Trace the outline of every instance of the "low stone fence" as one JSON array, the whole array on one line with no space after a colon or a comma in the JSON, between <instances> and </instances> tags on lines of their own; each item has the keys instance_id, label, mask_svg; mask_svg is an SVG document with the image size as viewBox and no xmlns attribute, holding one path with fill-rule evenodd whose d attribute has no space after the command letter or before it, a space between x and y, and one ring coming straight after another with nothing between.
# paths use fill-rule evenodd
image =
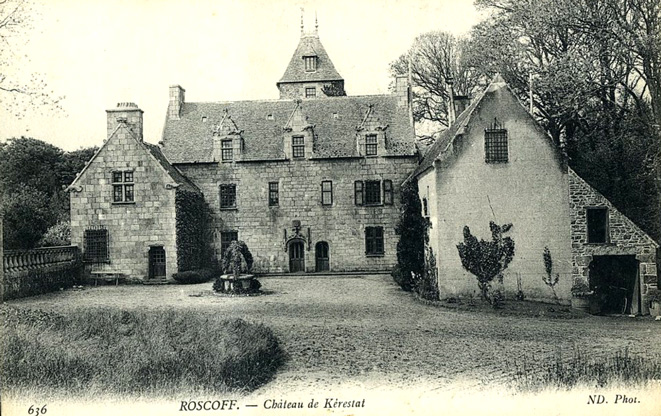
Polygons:
<instances>
[{"instance_id":1,"label":"low stone fence","mask_svg":"<svg viewBox=\"0 0 661 416\"><path fill-rule=\"evenodd\" d=\"M2 296L2 300L31 296L54 291L72 286L81 282L82 271L83 267L79 251L77 246L62 246L58 247L48 247L29 250L12 250L4 251L3 257Z\"/></svg>"}]
</instances>

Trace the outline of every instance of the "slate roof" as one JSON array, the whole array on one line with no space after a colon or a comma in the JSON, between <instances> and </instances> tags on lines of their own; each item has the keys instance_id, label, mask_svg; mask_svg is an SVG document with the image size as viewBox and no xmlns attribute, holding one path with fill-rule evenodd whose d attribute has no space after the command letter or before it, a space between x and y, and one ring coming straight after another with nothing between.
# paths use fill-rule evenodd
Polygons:
<instances>
[{"instance_id":1,"label":"slate roof","mask_svg":"<svg viewBox=\"0 0 661 416\"><path fill-rule=\"evenodd\" d=\"M163 152L172 163L200 163L215 162L213 152L214 141L213 128L228 114L241 132L244 142L242 160L249 161L284 159L283 141L284 129L298 104L293 100L272 100L201 103L183 103L181 118L167 117L163 133ZM398 98L394 95L371 95L369 96L325 97L298 101L307 123L313 126L314 138L313 148L314 158L359 157L356 147L357 128L361 124L371 104L373 115L382 125L386 125L386 151L389 156L412 156L416 154L414 130L409 121L408 108L398 105Z\"/></svg>"},{"instance_id":2,"label":"slate roof","mask_svg":"<svg viewBox=\"0 0 661 416\"><path fill-rule=\"evenodd\" d=\"M418 176L428 169L432 167L435 160L439 160L443 158L443 154L469 121L475 110L487 94L493 94L496 89L501 87L501 85L505 85L503 80L498 74L488 87L474 99L472 103L458 116L453 124L447 129L442 132L431 147L427 150L421 162L407 180Z\"/></svg>"},{"instance_id":3,"label":"slate roof","mask_svg":"<svg viewBox=\"0 0 661 416\"><path fill-rule=\"evenodd\" d=\"M169 175L182 189L199 193L201 192L198 187L194 184L175 167L170 164L170 163L162 152L159 146L150 143L142 142L145 146L154 157L159 164L166 170Z\"/></svg>"},{"instance_id":4,"label":"slate roof","mask_svg":"<svg viewBox=\"0 0 661 416\"><path fill-rule=\"evenodd\" d=\"M298 45L281 79L277 84L285 83L308 82L334 81L343 79L335 68L319 39L317 35L312 35L308 34L301 37ZM305 71L304 56L317 56L317 66L316 71Z\"/></svg>"}]
</instances>

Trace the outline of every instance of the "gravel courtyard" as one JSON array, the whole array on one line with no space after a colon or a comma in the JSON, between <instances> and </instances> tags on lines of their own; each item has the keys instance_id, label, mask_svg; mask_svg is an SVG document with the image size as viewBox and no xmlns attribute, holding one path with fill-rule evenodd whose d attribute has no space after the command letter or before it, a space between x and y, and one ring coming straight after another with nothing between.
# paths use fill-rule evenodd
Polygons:
<instances>
[{"instance_id":1,"label":"gravel courtyard","mask_svg":"<svg viewBox=\"0 0 661 416\"><path fill-rule=\"evenodd\" d=\"M450 388L459 381L475 386L504 383L523 357L536 361L553 357L558 347L569 354L575 346L589 355L604 355L626 347L633 354L655 355L661 353L661 323L648 318L592 317L572 320L502 316L477 312L461 312L425 305L403 292L385 275L317 277L303 276L261 278L266 295L251 297L222 297L211 294L211 284L154 286L109 286L89 287L84 290L70 290L7 302L13 306L49 309L65 313L79 306L109 306L121 308L189 308L206 311L219 317L241 317L249 321L265 323L276 332L290 358L277 377L278 384L286 383L296 388L333 385L351 380L359 383L373 379L389 385L430 384L439 389Z\"/></svg>"}]
</instances>

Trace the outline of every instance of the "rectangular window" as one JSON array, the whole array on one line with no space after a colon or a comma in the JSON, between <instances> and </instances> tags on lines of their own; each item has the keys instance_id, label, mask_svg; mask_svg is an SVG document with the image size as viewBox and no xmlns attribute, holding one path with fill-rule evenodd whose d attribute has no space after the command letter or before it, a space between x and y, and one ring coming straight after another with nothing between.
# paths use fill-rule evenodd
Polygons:
<instances>
[{"instance_id":1,"label":"rectangular window","mask_svg":"<svg viewBox=\"0 0 661 416\"><path fill-rule=\"evenodd\" d=\"M485 161L488 163L508 163L508 137L506 129L498 128L493 129L485 129Z\"/></svg>"},{"instance_id":2,"label":"rectangular window","mask_svg":"<svg viewBox=\"0 0 661 416\"><path fill-rule=\"evenodd\" d=\"M304 56L305 67L305 71L309 72L316 71L316 57L314 56L306 56L305 58Z\"/></svg>"},{"instance_id":3,"label":"rectangular window","mask_svg":"<svg viewBox=\"0 0 661 416\"><path fill-rule=\"evenodd\" d=\"M114 171L112 174L113 200L114 203L130 203L134 202L134 178L133 171Z\"/></svg>"},{"instance_id":4,"label":"rectangular window","mask_svg":"<svg viewBox=\"0 0 661 416\"><path fill-rule=\"evenodd\" d=\"M384 180L383 183L384 205L392 205L393 203L393 188L392 181L390 180Z\"/></svg>"},{"instance_id":5,"label":"rectangular window","mask_svg":"<svg viewBox=\"0 0 661 416\"><path fill-rule=\"evenodd\" d=\"M364 185L362 181L355 181L354 186L355 201L355 205L363 205L364 203Z\"/></svg>"},{"instance_id":6,"label":"rectangular window","mask_svg":"<svg viewBox=\"0 0 661 416\"><path fill-rule=\"evenodd\" d=\"M221 232L221 257L225 252L229 246L232 241L237 241L238 239L238 232L236 231L225 231Z\"/></svg>"},{"instance_id":7,"label":"rectangular window","mask_svg":"<svg viewBox=\"0 0 661 416\"><path fill-rule=\"evenodd\" d=\"M220 208L223 209L236 208L236 184L224 184L220 186Z\"/></svg>"},{"instance_id":8,"label":"rectangular window","mask_svg":"<svg viewBox=\"0 0 661 416\"><path fill-rule=\"evenodd\" d=\"M304 136L293 136L292 139L292 154L293 158L303 158L305 157L305 153Z\"/></svg>"},{"instance_id":9,"label":"rectangular window","mask_svg":"<svg viewBox=\"0 0 661 416\"><path fill-rule=\"evenodd\" d=\"M604 206L599 208L586 208L587 222L587 242L590 243L603 244L609 242L608 233L609 235L608 226L608 209Z\"/></svg>"},{"instance_id":10,"label":"rectangular window","mask_svg":"<svg viewBox=\"0 0 661 416\"><path fill-rule=\"evenodd\" d=\"M428 205L428 201L427 198L423 198L422 201L423 216L427 218L429 217Z\"/></svg>"},{"instance_id":11,"label":"rectangular window","mask_svg":"<svg viewBox=\"0 0 661 416\"><path fill-rule=\"evenodd\" d=\"M322 197L321 199L322 205L332 205L333 203L333 196L332 181L322 181L321 186Z\"/></svg>"},{"instance_id":12,"label":"rectangular window","mask_svg":"<svg viewBox=\"0 0 661 416\"><path fill-rule=\"evenodd\" d=\"M224 161L232 161L233 159L233 151L232 140L222 140L221 143L221 160Z\"/></svg>"},{"instance_id":13,"label":"rectangular window","mask_svg":"<svg viewBox=\"0 0 661 416\"><path fill-rule=\"evenodd\" d=\"M366 144L365 145L365 155L368 156L376 156L377 154L377 135L373 134L369 134L371 135L366 135L365 140Z\"/></svg>"},{"instance_id":14,"label":"rectangular window","mask_svg":"<svg viewBox=\"0 0 661 416\"><path fill-rule=\"evenodd\" d=\"M269 182L268 187L269 185L269 206L278 206L279 204L279 183L277 182Z\"/></svg>"},{"instance_id":15,"label":"rectangular window","mask_svg":"<svg viewBox=\"0 0 661 416\"><path fill-rule=\"evenodd\" d=\"M305 90L305 97L308 98L312 98L316 97L316 88L314 87L306 87Z\"/></svg>"},{"instance_id":16,"label":"rectangular window","mask_svg":"<svg viewBox=\"0 0 661 416\"><path fill-rule=\"evenodd\" d=\"M365 181L365 205L379 205L381 202L381 185L380 181Z\"/></svg>"},{"instance_id":17,"label":"rectangular window","mask_svg":"<svg viewBox=\"0 0 661 416\"><path fill-rule=\"evenodd\" d=\"M84 250L83 259L87 262L100 263L109 262L108 243L108 230L104 228L94 228L92 229L86 229L84 233Z\"/></svg>"},{"instance_id":18,"label":"rectangular window","mask_svg":"<svg viewBox=\"0 0 661 416\"><path fill-rule=\"evenodd\" d=\"M383 227L365 227L365 245L366 255L384 255L384 248Z\"/></svg>"}]
</instances>

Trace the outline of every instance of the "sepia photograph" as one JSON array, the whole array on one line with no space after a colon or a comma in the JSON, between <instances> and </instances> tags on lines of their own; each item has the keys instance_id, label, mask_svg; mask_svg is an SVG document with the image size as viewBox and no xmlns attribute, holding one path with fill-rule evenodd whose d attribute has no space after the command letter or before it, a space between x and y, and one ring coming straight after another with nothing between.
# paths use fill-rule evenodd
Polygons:
<instances>
[{"instance_id":1,"label":"sepia photograph","mask_svg":"<svg viewBox=\"0 0 661 416\"><path fill-rule=\"evenodd\" d=\"M0 414L9 416L234 414L239 415L661 415L661 2L647 0L0 0Z\"/></svg>"}]
</instances>

